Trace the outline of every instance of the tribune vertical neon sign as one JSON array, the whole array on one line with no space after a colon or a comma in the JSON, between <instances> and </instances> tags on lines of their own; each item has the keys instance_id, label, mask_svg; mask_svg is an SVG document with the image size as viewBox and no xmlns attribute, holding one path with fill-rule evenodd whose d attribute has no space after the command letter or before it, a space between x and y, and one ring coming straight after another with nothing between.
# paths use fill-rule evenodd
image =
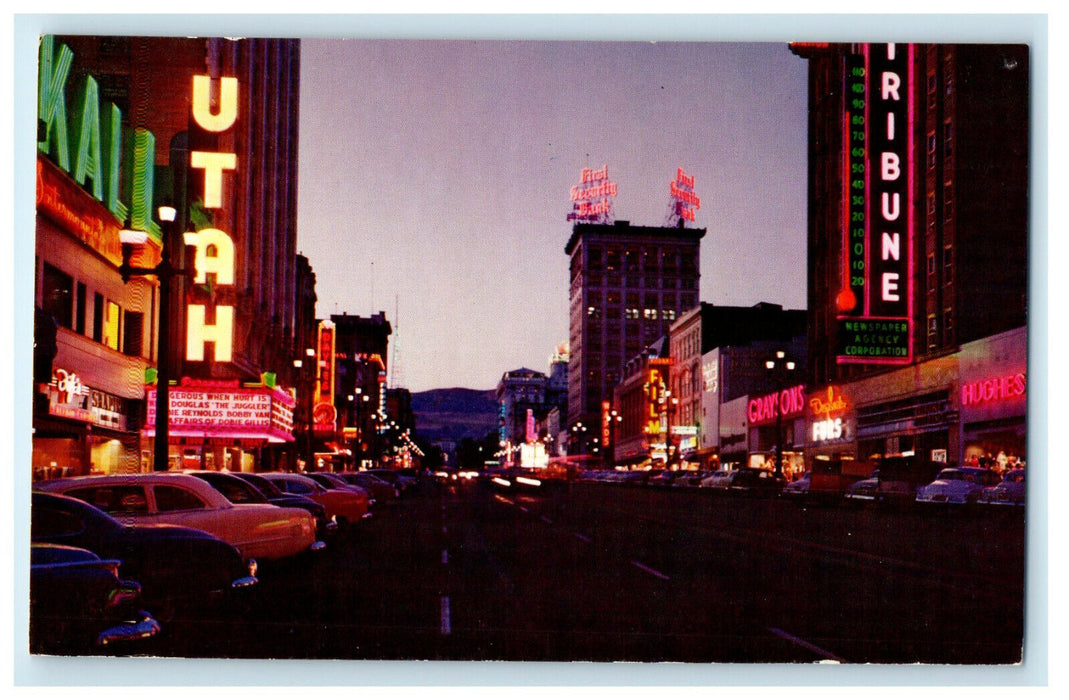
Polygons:
<instances>
[{"instance_id":1,"label":"tribune vertical neon sign","mask_svg":"<svg viewBox=\"0 0 1069 700\"><path fill-rule=\"evenodd\" d=\"M844 132L843 285L835 300L838 323L838 363L905 364L912 362L913 249L915 225L913 199L914 45L864 45L861 54L846 58Z\"/></svg>"},{"instance_id":2,"label":"tribune vertical neon sign","mask_svg":"<svg viewBox=\"0 0 1069 700\"><path fill-rule=\"evenodd\" d=\"M190 361L205 361L205 343L212 342L214 346L214 362L230 362L232 358L234 306L214 304L209 308L206 304L189 304L187 312L187 335L186 358ZM208 275L212 275L216 286L233 286L235 258L233 241L227 233L214 228L205 228L194 233L188 232L183 235L185 243L196 247L196 284L208 284ZM205 131L219 133L229 130L236 122L238 114L238 82L235 77L220 78L218 108L213 112L210 99L211 77L203 75L193 76L192 109L194 120ZM222 208L223 173L236 170L237 164L236 154L194 151L191 154L191 167L204 171L204 207L210 209ZM214 322L209 322L209 310L214 317Z\"/></svg>"}]
</instances>

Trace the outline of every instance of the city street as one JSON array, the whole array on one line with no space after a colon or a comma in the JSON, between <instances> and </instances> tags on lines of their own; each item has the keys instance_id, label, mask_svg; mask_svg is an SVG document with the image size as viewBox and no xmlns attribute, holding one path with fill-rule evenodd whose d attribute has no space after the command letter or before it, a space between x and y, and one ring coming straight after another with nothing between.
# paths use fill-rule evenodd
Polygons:
<instances>
[{"instance_id":1,"label":"city street","mask_svg":"<svg viewBox=\"0 0 1069 700\"><path fill-rule=\"evenodd\" d=\"M561 482L530 492L509 492L484 482L425 483L417 494L385 507L316 556L262 569L260 585L244 609L215 614L208 620L175 620L143 651L164 656L267 658L603 661L927 663L1005 664L1020 661L1023 636L1024 522L1020 514L1000 510L952 513L805 506L780 500L725 497L701 490Z\"/></svg>"}]
</instances>

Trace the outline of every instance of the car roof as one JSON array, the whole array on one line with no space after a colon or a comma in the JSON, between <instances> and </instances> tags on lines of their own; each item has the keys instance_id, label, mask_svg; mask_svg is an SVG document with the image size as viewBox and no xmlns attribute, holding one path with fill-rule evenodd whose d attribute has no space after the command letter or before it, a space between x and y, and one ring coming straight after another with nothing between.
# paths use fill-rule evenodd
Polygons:
<instances>
[{"instance_id":1,"label":"car roof","mask_svg":"<svg viewBox=\"0 0 1069 700\"><path fill-rule=\"evenodd\" d=\"M95 475L68 477L52 481L39 482L38 486L45 490L63 493L78 488L104 486L128 486L132 484L163 484L180 485L196 493L210 503L217 506L229 504L223 496L208 483L192 475L179 472L147 472L127 474Z\"/></svg>"}]
</instances>

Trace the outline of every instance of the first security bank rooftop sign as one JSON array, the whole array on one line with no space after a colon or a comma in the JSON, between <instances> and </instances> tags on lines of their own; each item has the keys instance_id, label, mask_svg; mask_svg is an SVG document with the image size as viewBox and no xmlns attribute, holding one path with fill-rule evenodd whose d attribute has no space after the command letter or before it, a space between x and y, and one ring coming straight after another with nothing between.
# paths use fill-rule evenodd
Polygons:
<instances>
[{"instance_id":1,"label":"first security bank rooftop sign","mask_svg":"<svg viewBox=\"0 0 1069 700\"><path fill-rule=\"evenodd\" d=\"M913 101L913 45L864 45L860 53L847 55L845 68L844 153L844 220L843 243L844 285L837 296L838 363L907 364L912 361L913 252L914 228L912 145Z\"/></svg>"},{"instance_id":2,"label":"first security bank rooftop sign","mask_svg":"<svg viewBox=\"0 0 1069 700\"><path fill-rule=\"evenodd\" d=\"M153 217L155 137L145 129L123 129L121 112L114 104L101 102L99 86L93 76L84 76L71 94L71 105L68 111L68 79L75 55L65 44L56 45L52 36L44 36L40 42L38 116L44 132L37 149L115 216L114 236L128 219L133 228L147 233L156 246L162 245L162 231ZM233 305L192 303L188 306L186 360L205 361L205 343L213 343L215 362L231 362L234 312ZM208 75L196 75L192 83L192 112L196 124L207 133L220 134L233 128L238 116L238 79L231 77L219 78L215 105L211 98L213 83ZM214 274L214 286L230 287L234 285L234 245L230 235L215 228L184 233L185 243L196 247L196 284L206 284L208 274ZM205 209L221 209L223 174L237 170L236 154L193 150L190 166L203 172L203 196ZM128 192L126 203L120 196Z\"/></svg>"}]
</instances>

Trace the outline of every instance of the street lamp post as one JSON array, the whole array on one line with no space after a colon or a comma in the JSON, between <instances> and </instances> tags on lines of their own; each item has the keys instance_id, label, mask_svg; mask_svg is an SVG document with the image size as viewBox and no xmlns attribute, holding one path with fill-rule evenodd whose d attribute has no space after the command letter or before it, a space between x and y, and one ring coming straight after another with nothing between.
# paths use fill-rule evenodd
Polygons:
<instances>
[{"instance_id":1,"label":"street lamp post","mask_svg":"<svg viewBox=\"0 0 1069 700\"><path fill-rule=\"evenodd\" d=\"M132 277L156 276L159 282L159 307L156 360L157 364L157 379L154 456L153 471L167 471L169 459L169 392L170 370L170 301L172 280L177 275L186 275L187 271L175 266L172 260L172 254L176 247L174 238L176 209L170 206L159 206L158 215L162 225L163 236L160 262L153 268L133 267L130 263L136 245L143 244L147 239L147 233L124 228L120 233L122 260L119 270L125 284Z\"/></svg>"},{"instance_id":2,"label":"street lamp post","mask_svg":"<svg viewBox=\"0 0 1069 700\"><path fill-rule=\"evenodd\" d=\"M765 361L766 369L772 374L776 388L776 441L775 472L776 476L783 476L783 416L782 395L784 387L786 373L795 370L795 361L786 359L785 351L776 351L775 358Z\"/></svg>"},{"instance_id":3,"label":"street lamp post","mask_svg":"<svg viewBox=\"0 0 1069 700\"><path fill-rule=\"evenodd\" d=\"M605 458L609 468L615 468L616 424L622 421L622 417L616 409L611 410L608 418L609 426L609 443L606 447L605 452Z\"/></svg>"}]
</instances>

